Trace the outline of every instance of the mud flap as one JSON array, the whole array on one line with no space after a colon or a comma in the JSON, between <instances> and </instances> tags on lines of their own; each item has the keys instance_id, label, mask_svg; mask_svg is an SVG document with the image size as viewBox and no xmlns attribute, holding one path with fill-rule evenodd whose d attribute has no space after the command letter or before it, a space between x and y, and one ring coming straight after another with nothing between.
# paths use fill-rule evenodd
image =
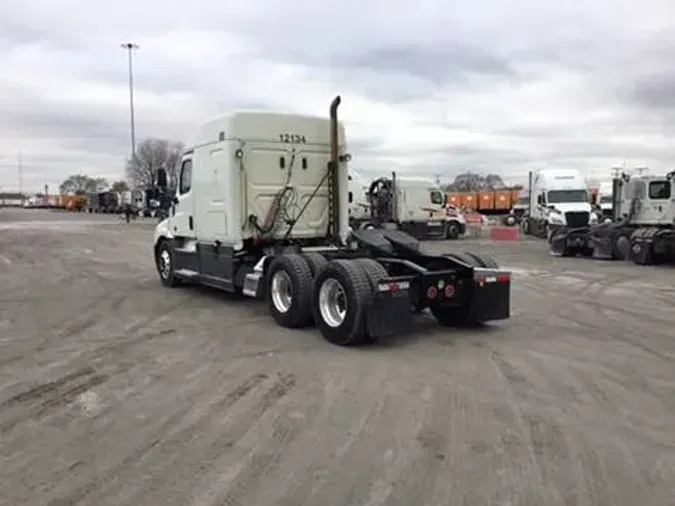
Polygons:
<instances>
[{"instance_id":1,"label":"mud flap","mask_svg":"<svg viewBox=\"0 0 675 506\"><path fill-rule=\"evenodd\" d=\"M412 312L409 288L409 283L405 286L401 283L378 283L378 289L374 294L367 309L366 322L368 335L374 339L403 334L409 332L414 323L414 313Z\"/></svg>"}]
</instances>

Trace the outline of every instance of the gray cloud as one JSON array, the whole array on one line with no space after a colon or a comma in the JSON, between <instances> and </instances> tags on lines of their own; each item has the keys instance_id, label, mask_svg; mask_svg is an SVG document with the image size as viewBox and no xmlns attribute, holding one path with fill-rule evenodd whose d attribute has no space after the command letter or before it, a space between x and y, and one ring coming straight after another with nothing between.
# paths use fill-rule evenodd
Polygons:
<instances>
[{"instance_id":1,"label":"gray cloud","mask_svg":"<svg viewBox=\"0 0 675 506\"><path fill-rule=\"evenodd\" d=\"M671 72L658 75L646 76L637 79L633 86L629 88L628 93L639 107L658 112L666 113L672 117L675 113L675 73L668 69L663 69Z\"/></svg>"},{"instance_id":2,"label":"gray cloud","mask_svg":"<svg viewBox=\"0 0 675 506\"><path fill-rule=\"evenodd\" d=\"M129 145L126 59L118 44L129 37L142 45L135 58L137 101L137 136L184 137L200 120L231 108L260 109L280 108L325 115L327 103L336 92L344 96L351 153L363 168L388 170L392 167L424 173L452 173L473 168L519 178L531 167L556 164L600 171L621 162L668 167L673 156L668 143L675 125L675 74L669 71L675 36L666 14L672 3L659 0L644 0L636 7L614 5L604 0L594 6L572 2L563 7L525 1L517 14L495 0L482 0L445 7L441 2L427 2L412 9L404 0L315 4L290 0L279 6L254 0L241 5L205 1L200 9L175 18L177 2L140 4L125 0L110 5L85 7L74 0L64 0L58 7L36 0L5 5L0 23L0 67L0 179L15 180L14 156L18 142L25 146L25 174L32 181L57 181L80 169L120 176ZM77 86L79 96L73 97L70 89Z\"/></svg>"},{"instance_id":3,"label":"gray cloud","mask_svg":"<svg viewBox=\"0 0 675 506\"><path fill-rule=\"evenodd\" d=\"M372 70L376 72L394 72L418 77L439 86L455 83L465 84L469 75L474 74L491 77L505 78L514 76L514 71L508 62L482 49L463 44L436 44L428 46L400 45L373 49L360 54L337 56L330 59L331 65L342 67Z\"/></svg>"}]
</instances>

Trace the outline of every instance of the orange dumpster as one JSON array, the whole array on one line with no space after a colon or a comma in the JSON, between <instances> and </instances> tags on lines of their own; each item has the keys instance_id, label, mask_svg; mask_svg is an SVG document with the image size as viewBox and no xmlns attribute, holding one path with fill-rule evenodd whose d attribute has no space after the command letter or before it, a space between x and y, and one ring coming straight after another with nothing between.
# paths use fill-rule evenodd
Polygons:
<instances>
[{"instance_id":1,"label":"orange dumpster","mask_svg":"<svg viewBox=\"0 0 675 506\"><path fill-rule=\"evenodd\" d=\"M474 192L462 192L460 199L460 205L467 208L472 209L476 209L477 203L477 194Z\"/></svg>"},{"instance_id":2,"label":"orange dumpster","mask_svg":"<svg viewBox=\"0 0 675 506\"><path fill-rule=\"evenodd\" d=\"M502 210L506 211L510 210L512 206L511 197L511 191L505 190L495 192L495 203L494 210Z\"/></svg>"},{"instance_id":3,"label":"orange dumpster","mask_svg":"<svg viewBox=\"0 0 675 506\"><path fill-rule=\"evenodd\" d=\"M495 192L491 191L482 191L478 193L478 210L481 211L493 210L495 202Z\"/></svg>"}]
</instances>

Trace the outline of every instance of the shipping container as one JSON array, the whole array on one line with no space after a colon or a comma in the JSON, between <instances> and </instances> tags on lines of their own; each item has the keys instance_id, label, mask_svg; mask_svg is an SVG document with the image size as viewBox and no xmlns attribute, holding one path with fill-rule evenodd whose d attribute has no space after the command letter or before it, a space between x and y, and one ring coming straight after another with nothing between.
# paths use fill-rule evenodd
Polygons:
<instances>
[{"instance_id":1,"label":"shipping container","mask_svg":"<svg viewBox=\"0 0 675 506\"><path fill-rule=\"evenodd\" d=\"M495 192L495 201L494 210L500 210L507 211L511 209L512 205L511 194L511 190L501 190Z\"/></svg>"},{"instance_id":2,"label":"shipping container","mask_svg":"<svg viewBox=\"0 0 675 506\"><path fill-rule=\"evenodd\" d=\"M462 192L460 200L460 205L464 207L472 209L476 209L477 203L477 194L474 192Z\"/></svg>"},{"instance_id":3,"label":"shipping container","mask_svg":"<svg viewBox=\"0 0 675 506\"><path fill-rule=\"evenodd\" d=\"M461 204L461 193L449 193L447 194L448 200L448 204L450 204L458 208Z\"/></svg>"},{"instance_id":4,"label":"shipping container","mask_svg":"<svg viewBox=\"0 0 675 506\"><path fill-rule=\"evenodd\" d=\"M478 211L484 211L493 210L495 202L495 191L482 191L478 193Z\"/></svg>"}]
</instances>

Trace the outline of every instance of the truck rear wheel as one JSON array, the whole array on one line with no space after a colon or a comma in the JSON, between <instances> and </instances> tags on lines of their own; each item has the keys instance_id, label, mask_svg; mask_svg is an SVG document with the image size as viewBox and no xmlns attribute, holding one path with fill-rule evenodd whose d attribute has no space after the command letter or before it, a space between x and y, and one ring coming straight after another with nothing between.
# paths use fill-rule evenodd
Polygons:
<instances>
[{"instance_id":1,"label":"truck rear wheel","mask_svg":"<svg viewBox=\"0 0 675 506\"><path fill-rule=\"evenodd\" d=\"M306 260L299 255L291 254L287 255L279 255L273 259L266 276L268 286L266 291L269 311L279 326L286 328L299 328L307 326L312 323L311 307L312 275L310 268Z\"/></svg>"},{"instance_id":2,"label":"truck rear wheel","mask_svg":"<svg viewBox=\"0 0 675 506\"><path fill-rule=\"evenodd\" d=\"M313 279L317 274L328 262L328 261L324 256L319 253L315 252L307 252L302 254L302 256L307 263L310 269Z\"/></svg>"},{"instance_id":3,"label":"truck rear wheel","mask_svg":"<svg viewBox=\"0 0 675 506\"><path fill-rule=\"evenodd\" d=\"M483 254L481 255L469 252L465 252L464 255L473 258L475 262L474 266L479 267L490 269L498 269L499 267L496 261L492 257Z\"/></svg>"},{"instance_id":4,"label":"truck rear wheel","mask_svg":"<svg viewBox=\"0 0 675 506\"><path fill-rule=\"evenodd\" d=\"M334 344L342 346L351 346L365 343L369 341L366 325L366 310L373 293L368 276L360 266L350 260L333 260L323 267L315 279L312 298L312 311L316 325L326 340Z\"/></svg>"},{"instance_id":5,"label":"truck rear wheel","mask_svg":"<svg viewBox=\"0 0 675 506\"><path fill-rule=\"evenodd\" d=\"M630 240L628 236L624 234L620 234L617 238L613 246L612 256L617 260L628 260L630 257L630 251L631 249Z\"/></svg>"},{"instance_id":6,"label":"truck rear wheel","mask_svg":"<svg viewBox=\"0 0 675 506\"><path fill-rule=\"evenodd\" d=\"M653 251L651 243L631 241L630 246L630 257L632 261L636 264L641 265L652 265L654 262L654 258Z\"/></svg>"}]
</instances>

